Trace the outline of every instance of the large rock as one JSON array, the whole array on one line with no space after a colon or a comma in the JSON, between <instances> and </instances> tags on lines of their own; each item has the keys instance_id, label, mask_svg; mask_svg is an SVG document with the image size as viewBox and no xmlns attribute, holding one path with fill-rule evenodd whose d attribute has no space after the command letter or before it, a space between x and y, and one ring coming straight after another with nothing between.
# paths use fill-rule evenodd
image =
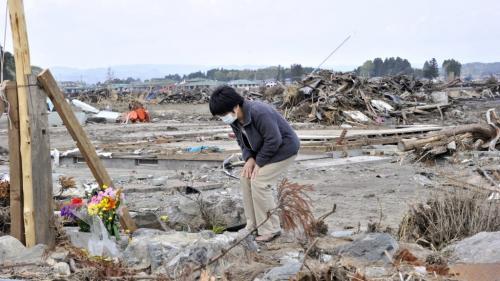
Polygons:
<instances>
[{"instance_id":1,"label":"large rock","mask_svg":"<svg viewBox=\"0 0 500 281\"><path fill-rule=\"evenodd\" d=\"M386 250L391 257L398 249L398 242L390 235L386 233L370 233L362 235L351 243L341 246L337 249L339 254L343 256L353 258L358 261L370 263L381 262L387 263L390 262L385 252Z\"/></svg>"},{"instance_id":2,"label":"large rock","mask_svg":"<svg viewBox=\"0 0 500 281\"><path fill-rule=\"evenodd\" d=\"M157 234L159 233L144 232L139 235L134 235L123 255L124 261L128 266L138 269L143 269L151 267L152 271L156 273L170 274L188 266L196 266L207 263L209 259L219 254L221 250L228 247L237 239L237 233L225 233L220 235L216 235L210 231L205 231L198 233L178 232L174 231ZM234 261L244 256L245 251L242 245L236 247L228 253L224 259Z\"/></svg>"},{"instance_id":3,"label":"large rock","mask_svg":"<svg viewBox=\"0 0 500 281\"><path fill-rule=\"evenodd\" d=\"M236 227L244 225L246 221L244 214L243 206L241 197L235 195L223 194L216 192L207 192L208 195L188 195L184 196L180 195L173 196L164 203L168 206L167 213L169 219L167 225L172 228L179 230L197 230L205 228L209 219L208 224L222 226L226 228Z\"/></svg>"},{"instance_id":4,"label":"large rock","mask_svg":"<svg viewBox=\"0 0 500 281\"><path fill-rule=\"evenodd\" d=\"M500 231L498 232L481 232L473 236L452 244L444 249L444 251L451 251L450 261L458 263L496 263L500 262Z\"/></svg>"},{"instance_id":5,"label":"large rock","mask_svg":"<svg viewBox=\"0 0 500 281\"><path fill-rule=\"evenodd\" d=\"M40 244L30 248L26 248L20 241L13 237L8 235L0 237L0 264L7 264L30 263L42 263L44 260L43 256L46 249L45 245Z\"/></svg>"}]
</instances>

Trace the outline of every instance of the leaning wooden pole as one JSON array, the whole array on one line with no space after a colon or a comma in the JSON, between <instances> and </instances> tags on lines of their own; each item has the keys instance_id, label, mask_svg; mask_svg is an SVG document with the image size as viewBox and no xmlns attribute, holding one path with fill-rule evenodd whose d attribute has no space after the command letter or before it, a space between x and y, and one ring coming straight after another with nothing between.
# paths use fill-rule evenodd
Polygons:
<instances>
[{"instance_id":1,"label":"leaning wooden pole","mask_svg":"<svg viewBox=\"0 0 500 281\"><path fill-rule=\"evenodd\" d=\"M80 152L83 156L94 177L100 186L106 185L109 186L113 186L112 180L97 154L94 146L79 123L70 105L66 100L63 94L59 88L56 81L50 71L47 69L38 75L38 81L53 104L75 142ZM132 232L136 230L137 226L131 217L126 206L122 205L121 208L120 220L124 228Z\"/></svg>"},{"instance_id":2,"label":"leaning wooden pole","mask_svg":"<svg viewBox=\"0 0 500 281\"><path fill-rule=\"evenodd\" d=\"M26 23L24 13L23 0L8 0L8 4L13 40L16 71L16 77L18 97L20 143L20 147L22 174L23 196L23 206L26 246L30 247L36 245L34 204L32 174L32 157L30 123L28 108L28 77L31 73L31 68Z\"/></svg>"}]
</instances>

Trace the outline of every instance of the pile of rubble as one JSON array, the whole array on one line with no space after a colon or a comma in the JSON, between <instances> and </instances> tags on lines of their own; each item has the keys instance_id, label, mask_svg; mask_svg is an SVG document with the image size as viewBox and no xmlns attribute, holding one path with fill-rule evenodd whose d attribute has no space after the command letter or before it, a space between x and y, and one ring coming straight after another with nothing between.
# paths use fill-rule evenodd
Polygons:
<instances>
[{"instance_id":1,"label":"pile of rubble","mask_svg":"<svg viewBox=\"0 0 500 281\"><path fill-rule=\"evenodd\" d=\"M195 89L193 90L176 90L167 92L158 97L158 104L173 103L205 103L209 101L210 90L206 89Z\"/></svg>"},{"instance_id":2,"label":"pile of rubble","mask_svg":"<svg viewBox=\"0 0 500 281\"><path fill-rule=\"evenodd\" d=\"M111 93L108 89L104 88L97 88L99 89L94 89L86 91L70 93L66 94L66 97L70 99L76 99L89 103L98 103L102 101L102 100L106 100L111 99Z\"/></svg>"},{"instance_id":3,"label":"pile of rubble","mask_svg":"<svg viewBox=\"0 0 500 281\"><path fill-rule=\"evenodd\" d=\"M353 125L381 124L390 119L394 119L398 122L406 123L410 114L426 114L430 111L437 110L442 118L443 114L442 109L448 106L448 94L442 90L462 85L460 80L455 80L449 83L435 83L429 80L421 80L404 75L366 79L351 73L336 73L328 71L322 71L317 74L306 77L301 83L287 87L283 86L265 90L262 94L264 99L278 106L289 120L300 122L318 122L330 125L348 124ZM491 81L480 85L473 85L474 90L490 93L494 96L500 95L498 82Z\"/></svg>"}]
</instances>

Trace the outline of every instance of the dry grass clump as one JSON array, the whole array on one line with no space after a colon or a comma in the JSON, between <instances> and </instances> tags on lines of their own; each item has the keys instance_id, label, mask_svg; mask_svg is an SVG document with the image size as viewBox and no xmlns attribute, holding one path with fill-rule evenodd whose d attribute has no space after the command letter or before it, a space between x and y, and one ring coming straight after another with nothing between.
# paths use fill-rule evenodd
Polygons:
<instances>
[{"instance_id":1,"label":"dry grass clump","mask_svg":"<svg viewBox=\"0 0 500 281\"><path fill-rule=\"evenodd\" d=\"M73 177L60 176L59 178L59 182L61 186L62 190L64 190L72 188L76 188L76 183Z\"/></svg>"},{"instance_id":2,"label":"dry grass clump","mask_svg":"<svg viewBox=\"0 0 500 281\"><path fill-rule=\"evenodd\" d=\"M5 201L5 202L9 201L10 195L10 185L8 181L1 181L0 184L0 204Z\"/></svg>"},{"instance_id":3,"label":"dry grass clump","mask_svg":"<svg viewBox=\"0 0 500 281\"><path fill-rule=\"evenodd\" d=\"M3 181L1 182L0 183L0 233L8 233L10 230L10 185L8 181Z\"/></svg>"},{"instance_id":4,"label":"dry grass clump","mask_svg":"<svg viewBox=\"0 0 500 281\"><path fill-rule=\"evenodd\" d=\"M311 200L306 193L312 190L312 185L303 185L290 182L285 178L278 187L278 209L279 209L284 230L288 231L293 230L302 229L307 237L312 237L315 232L316 221L313 214Z\"/></svg>"},{"instance_id":5,"label":"dry grass clump","mask_svg":"<svg viewBox=\"0 0 500 281\"><path fill-rule=\"evenodd\" d=\"M421 203L411 206L409 211L400 224L399 228L398 235L401 240L415 241L421 245L439 250L454 241L462 239L483 231L500 231L500 203L496 200L488 200L488 194L475 191L462 191L452 191L434 195L425 203Z\"/></svg>"}]
</instances>

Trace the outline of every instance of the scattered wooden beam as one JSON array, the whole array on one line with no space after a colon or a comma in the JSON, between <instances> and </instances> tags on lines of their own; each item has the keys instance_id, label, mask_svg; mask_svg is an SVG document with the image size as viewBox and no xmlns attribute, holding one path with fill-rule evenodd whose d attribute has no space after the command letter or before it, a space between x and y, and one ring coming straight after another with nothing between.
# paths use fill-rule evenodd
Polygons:
<instances>
[{"instance_id":1,"label":"scattered wooden beam","mask_svg":"<svg viewBox=\"0 0 500 281\"><path fill-rule=\"evenodd\" d=\"M28 79L27 75L31 74L31 69L26 24L24 13L23 0L8 0L8 5L10 17L13 40L16 71L16 76L18 99L19 115L20 149L22 172L23 198L23 206L26 241L26 246L30 247L36 245L35 219L35 215L32 180L31 143L30 127L28 105Z\"/></svg>"},{"instance_id":2,"label":"scattered wooden beam","mask_svg":"<svg viewBox=\"0 0 500 281\"><path fill-rule=\"evenodd\" d=\"M38 80L43 87L47 95L51 100L69 132L75 142L97 182L101 186L105 185L109 186L113 186L113 183L96 152L94 146L90 141L82 127L80 125L75 115L70 106L66 101L64 95L59 88L55 80L50 71L46 69L38 76ZM123 227L133 232L137 228L134 222L130 216L126 207L123 206L120 218Z\"/></svg>"},{"instance_id":3,"label":"scattered wooden beam","mask_svg":"<svg viewBox=\"0 0 500 281\"><path fill-rule=\"evenodd\" d=\"M19 132L19 125L18 104L16 83L11 81L5 81L2 85L2 87L5 91L7 100L9 104L8 142L9 144L9 163L10 185L10 216L11 222L10 231L11 235L20 241L24 244L25 242L23 211L22 175Z\"/></svg>"},{"instance_id":4,"label":"scattered wooden beam","mask_svg":"<svg viewBox=\"0 0 500 281\"><path fill-rule=\"evenodd\" d=\"M398 144L399 150L404 151L408 151L417 148L422 147L427 144L433 142L442 140L450 137L467 133L470 133L479 138L484 138L482 139L488 140L496 136L496 131L492 126L485 124L468 124L444 129L440 131L432 133L432 134L424 138L416 139L402 139Z\"/></svg>"}]
</instances>

